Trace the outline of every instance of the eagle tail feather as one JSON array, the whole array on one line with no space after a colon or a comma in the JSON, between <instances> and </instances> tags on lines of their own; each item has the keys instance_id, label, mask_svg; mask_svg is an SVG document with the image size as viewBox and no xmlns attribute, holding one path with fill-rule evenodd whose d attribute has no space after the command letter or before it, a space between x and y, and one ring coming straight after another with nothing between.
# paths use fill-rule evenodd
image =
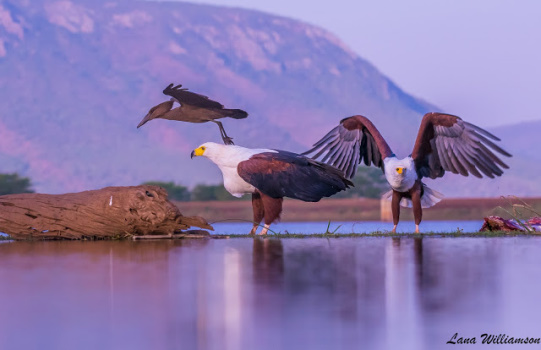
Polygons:
<instances>
[{"instance_id":1,"label":"eagle tail feather","mask_svg":"<svg viewBox=\"0 0 541 350\"><path fill-rule=\"evenodd\" d=\"M432 189L423 183L423 194L421 198L421 208L428 208L433 206L439 202L444 198L443 194L437 191ZM400 206L410 208L414 207L410 198L403 197L400 202ZM393 191L392 189L382 195L383 199L391 201L392 199Z\"/></svg>"},{"instance_id":2,"label":"eagle tail feather","mask_svg":"<svg viewBox=\"0 0 541 350\"><path fill-rule=\"evenodd\" d=\"M428 186L423 183L423 194L421 198L421 204L422 208L428 208L433 206L441 201L444 197L445 196L441 193L428 187Z\"/></svg>"}]
</instances>

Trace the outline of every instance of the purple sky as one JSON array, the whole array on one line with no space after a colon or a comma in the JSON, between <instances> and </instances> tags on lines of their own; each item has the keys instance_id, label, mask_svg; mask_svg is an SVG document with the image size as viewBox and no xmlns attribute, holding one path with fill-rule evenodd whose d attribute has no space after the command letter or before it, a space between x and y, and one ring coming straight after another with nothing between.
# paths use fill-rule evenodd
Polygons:
<instances>
[{"instance_id":1,"label":"purple sky","mask_svg":"<svg viewBox=\"0 0 541 350\"><path fill-rule=\"evenodd\" d=\"M444 111L455 114L482 126L507 124L530 120L541 120L537 112L537 103L541 98L541 1L533 0L508 1L494 0L448 0L370 1L336 0L328 1L304 0L191 0L195 2L254 9L301 20L325 28L337 36L362 57L368 60L407 92L437 105Z\"/></svg>"}]
</instances>

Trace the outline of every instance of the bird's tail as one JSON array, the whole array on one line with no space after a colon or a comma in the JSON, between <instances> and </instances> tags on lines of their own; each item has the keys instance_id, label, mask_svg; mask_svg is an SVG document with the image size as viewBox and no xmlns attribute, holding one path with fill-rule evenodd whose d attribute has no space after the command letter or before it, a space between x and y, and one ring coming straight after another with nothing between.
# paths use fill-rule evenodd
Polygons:
<instances>
[{"instance_id":1,"label":"bird's tail","mask_svg":"<svg viewBox=\"0 0 541 350\"><path fill-rule=\"evenodd\" d=\"M236 119L243 119L247 117L248 115L248 113L243 110L239 109L224 109L225 113L226 111L227 116Z\"/></svg>"},{"instance_id":2,"label":"bird's tail","mask_svg":"<svg viewBox=\"0 0 541 350\"><path fill-rule=\"evenodd\" d=\"M428 186L423 183L423 193L421 197L421 204L422 208L428 208L433 206L439 202L444 198L444 195L441 193L428 187ZM406 207L410 208L413 206L411 199L405 197L401 199L400 204L402 207ZM388 200L392 200L392 196L393 190L390 190L382 195L382 198Z\"/></svg>"}]
</instances>

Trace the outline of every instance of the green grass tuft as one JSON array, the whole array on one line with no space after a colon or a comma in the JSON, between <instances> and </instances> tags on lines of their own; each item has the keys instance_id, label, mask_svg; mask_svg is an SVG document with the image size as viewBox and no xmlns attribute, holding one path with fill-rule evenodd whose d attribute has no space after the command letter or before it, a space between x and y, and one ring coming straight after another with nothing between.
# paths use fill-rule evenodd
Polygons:
<instances>
[{"instance_id":1,"label":"green grass tuft","mask_svg":"<svg viewBox=\"0 0 541 350\"><path fill-rule=\"evenodd\" d=\"M311 234L283 233L270 234L265 236L243 234L225 235L216 234L209 237L212 238L256 238L260 237L267 238L274 238L285 239L292 238L296 239L311 238L337 238L335 239L344 238L385 237L396 238L420 238L427 237L442 238L465 237L478 237L482 238L501 237L520 237L524 236L537 237L540 235L528 232L513 231L513 232L502 231L492 232L463 232L456 230L458 231L444 233L438 232L414 233L401 233L381 232L379 231L371 233L359 233L339 234L327 233L317 234L319 233Z\"/></svg>"}]
</instances>

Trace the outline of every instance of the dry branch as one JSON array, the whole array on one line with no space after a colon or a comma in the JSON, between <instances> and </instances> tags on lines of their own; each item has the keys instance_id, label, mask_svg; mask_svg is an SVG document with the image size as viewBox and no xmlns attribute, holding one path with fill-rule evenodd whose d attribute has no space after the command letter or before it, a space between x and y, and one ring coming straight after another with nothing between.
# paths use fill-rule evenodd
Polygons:
<instances>
[{"instance_id":1,"label":"dry branch","mask_svg":"<svg viewBox=\"0 0 541 350\"><path fill-rule=\"evenodd\" d=\"M109 187L98 190L56 195L42 194L20 194L0 196L0 231L8 234L15 239L54 239L113 238L149 235L170 235L194 226L212 230L211 226L201 217L184 217L173 203L167 200L167 193L162 187L145 185L130 187Z\"/></svg>"}]
</instances>

